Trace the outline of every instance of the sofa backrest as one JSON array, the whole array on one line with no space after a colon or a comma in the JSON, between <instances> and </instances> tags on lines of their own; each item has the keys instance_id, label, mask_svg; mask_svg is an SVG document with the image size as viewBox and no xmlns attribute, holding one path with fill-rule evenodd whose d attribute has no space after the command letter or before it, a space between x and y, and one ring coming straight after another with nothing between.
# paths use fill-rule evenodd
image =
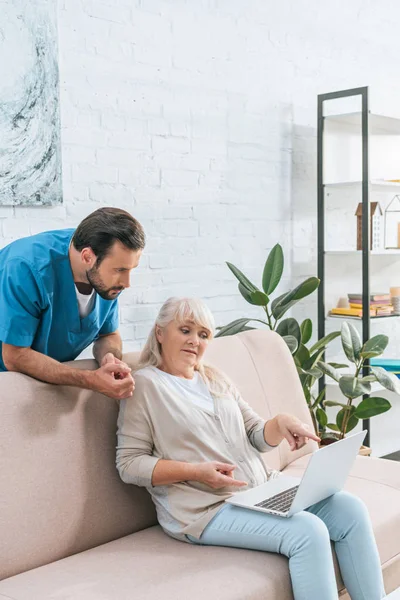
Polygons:
<instances>
[{"instance_id":1,"label":"sofa backrest","mask_svg":"<svg viewBox=\"0 0 400 600\"><path fill-rule=\"evenodd\" d=\"M146 490L121 483L115 467L116 422L118 411L117 402L96 393L71 387L44 384L19 373L0 373L0 579L13 575L101 544L155 524L157 518ZM215 340L207 351L207 361L221 368L237 385L246 401L264 417L269 418L279 412L290 412L311 423L293 360L285 344L276 333L254 331ZM284 442L279 448L265 456L271 467L282 468L295 458L312 450L314 444L292 454ZM74 367L95 369L94 360L75 361ZM125 360L134 368L137 361L137 352L125 355Z\"/></svg>"}]
</instances>

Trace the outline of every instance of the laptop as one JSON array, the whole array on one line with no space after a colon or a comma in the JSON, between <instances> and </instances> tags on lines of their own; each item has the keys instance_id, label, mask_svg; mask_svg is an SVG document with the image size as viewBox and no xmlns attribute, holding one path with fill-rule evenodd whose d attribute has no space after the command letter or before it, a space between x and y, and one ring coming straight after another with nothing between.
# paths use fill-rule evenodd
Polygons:
<instances>
[{"instance_id":1,"label":"laptop","mask_svg":"<svg viewBox=\"0 0 400 600\"><path fill-rule=\"evenodd\" d=\"M289 517L336 493L342 489L361 446L367 432L365 430L323 447L313 453L302 478L282 475L263 484L248 490L236 493L224 501L233 505L284 517Z\"/></svg>"}]
</instances>

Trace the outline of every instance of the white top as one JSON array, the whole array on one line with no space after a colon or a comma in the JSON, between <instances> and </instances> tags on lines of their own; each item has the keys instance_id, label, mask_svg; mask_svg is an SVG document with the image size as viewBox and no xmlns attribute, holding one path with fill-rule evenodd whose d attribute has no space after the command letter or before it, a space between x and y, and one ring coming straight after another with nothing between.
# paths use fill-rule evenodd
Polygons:
<instances>
[{"instance_id":1,"label":"white top","mask_svg":"<svg viewBox=\"0 0 400 600\"><path fill-rule=\"evenodd\" d=\"M95 298L95 290L93 289L91 294L87 295L88 294L81 294L76 286L75 286L77 297L80 318L85 318L91 311L93 307Z\"/></svg>"},{"instance_id":2,"label":"white top","mask_svg":"<svg viewBox=\"0 0 400 600\"><path fill-rule=\"evenodd\" d=\"M172 375L161 370L155 367L149 367L154 370L172 386L179 395L183 395L185 399L204 409L214 413L214 401L207 386L197 371L195 371L193 379L188 379Z\"/></svg>"}]
</instances>

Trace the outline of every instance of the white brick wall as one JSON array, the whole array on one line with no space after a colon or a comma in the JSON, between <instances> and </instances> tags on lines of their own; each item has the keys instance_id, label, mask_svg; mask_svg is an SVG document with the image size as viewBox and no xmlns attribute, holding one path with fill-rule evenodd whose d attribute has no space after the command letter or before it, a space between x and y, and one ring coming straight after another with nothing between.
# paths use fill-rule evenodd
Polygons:
<instances>
[{"instance_id":1,"label":"white brick wall","mask_svg":"<svg viewBox=\"0 0 400 600\"><path fill-rule=\"evenodd\" d=\"M121 296L121 328L128 349L142 345L161 302L171 294L199 295L209 301L219 325L243 315L260 314L246 306L224 261L230 260L258 281L268 250L278 241L283 245L287 262L283 290L294 280L315 272L316 94L321 92L367 84L398 101L400 94L394 87L399 51L398 30L400 7L392 0L382 10L376 3L356 1L285 0L282 4L271 0L60 0L58 13L63 160L64 206L55 208L0 208L0 244L47 229L74 226L87 214L102 205L122 206L142 221L149 239L142 263L133 276L131 289Z\"/></svg>"}]
</instances>

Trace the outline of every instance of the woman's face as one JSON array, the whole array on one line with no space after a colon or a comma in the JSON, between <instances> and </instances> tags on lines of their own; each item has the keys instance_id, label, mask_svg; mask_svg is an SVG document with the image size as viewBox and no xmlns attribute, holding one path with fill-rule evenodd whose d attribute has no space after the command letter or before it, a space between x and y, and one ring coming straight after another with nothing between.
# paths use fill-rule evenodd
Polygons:
<instances>
[{"instance_id":1,"label":"woman's face","mask_svg":"<svg viewBox=\"0 0 400 600\"><path fill-rule=\"evenodd\" d=\"M157 339L161 345L162 364L160 368L174 375L184 377L192 378L195 366L200 362L211 338L211 335L209 330L196 324L188 320L181 323L172 320L165 328L156 327L156 331Z\"/></svg>"}]
</instances>

